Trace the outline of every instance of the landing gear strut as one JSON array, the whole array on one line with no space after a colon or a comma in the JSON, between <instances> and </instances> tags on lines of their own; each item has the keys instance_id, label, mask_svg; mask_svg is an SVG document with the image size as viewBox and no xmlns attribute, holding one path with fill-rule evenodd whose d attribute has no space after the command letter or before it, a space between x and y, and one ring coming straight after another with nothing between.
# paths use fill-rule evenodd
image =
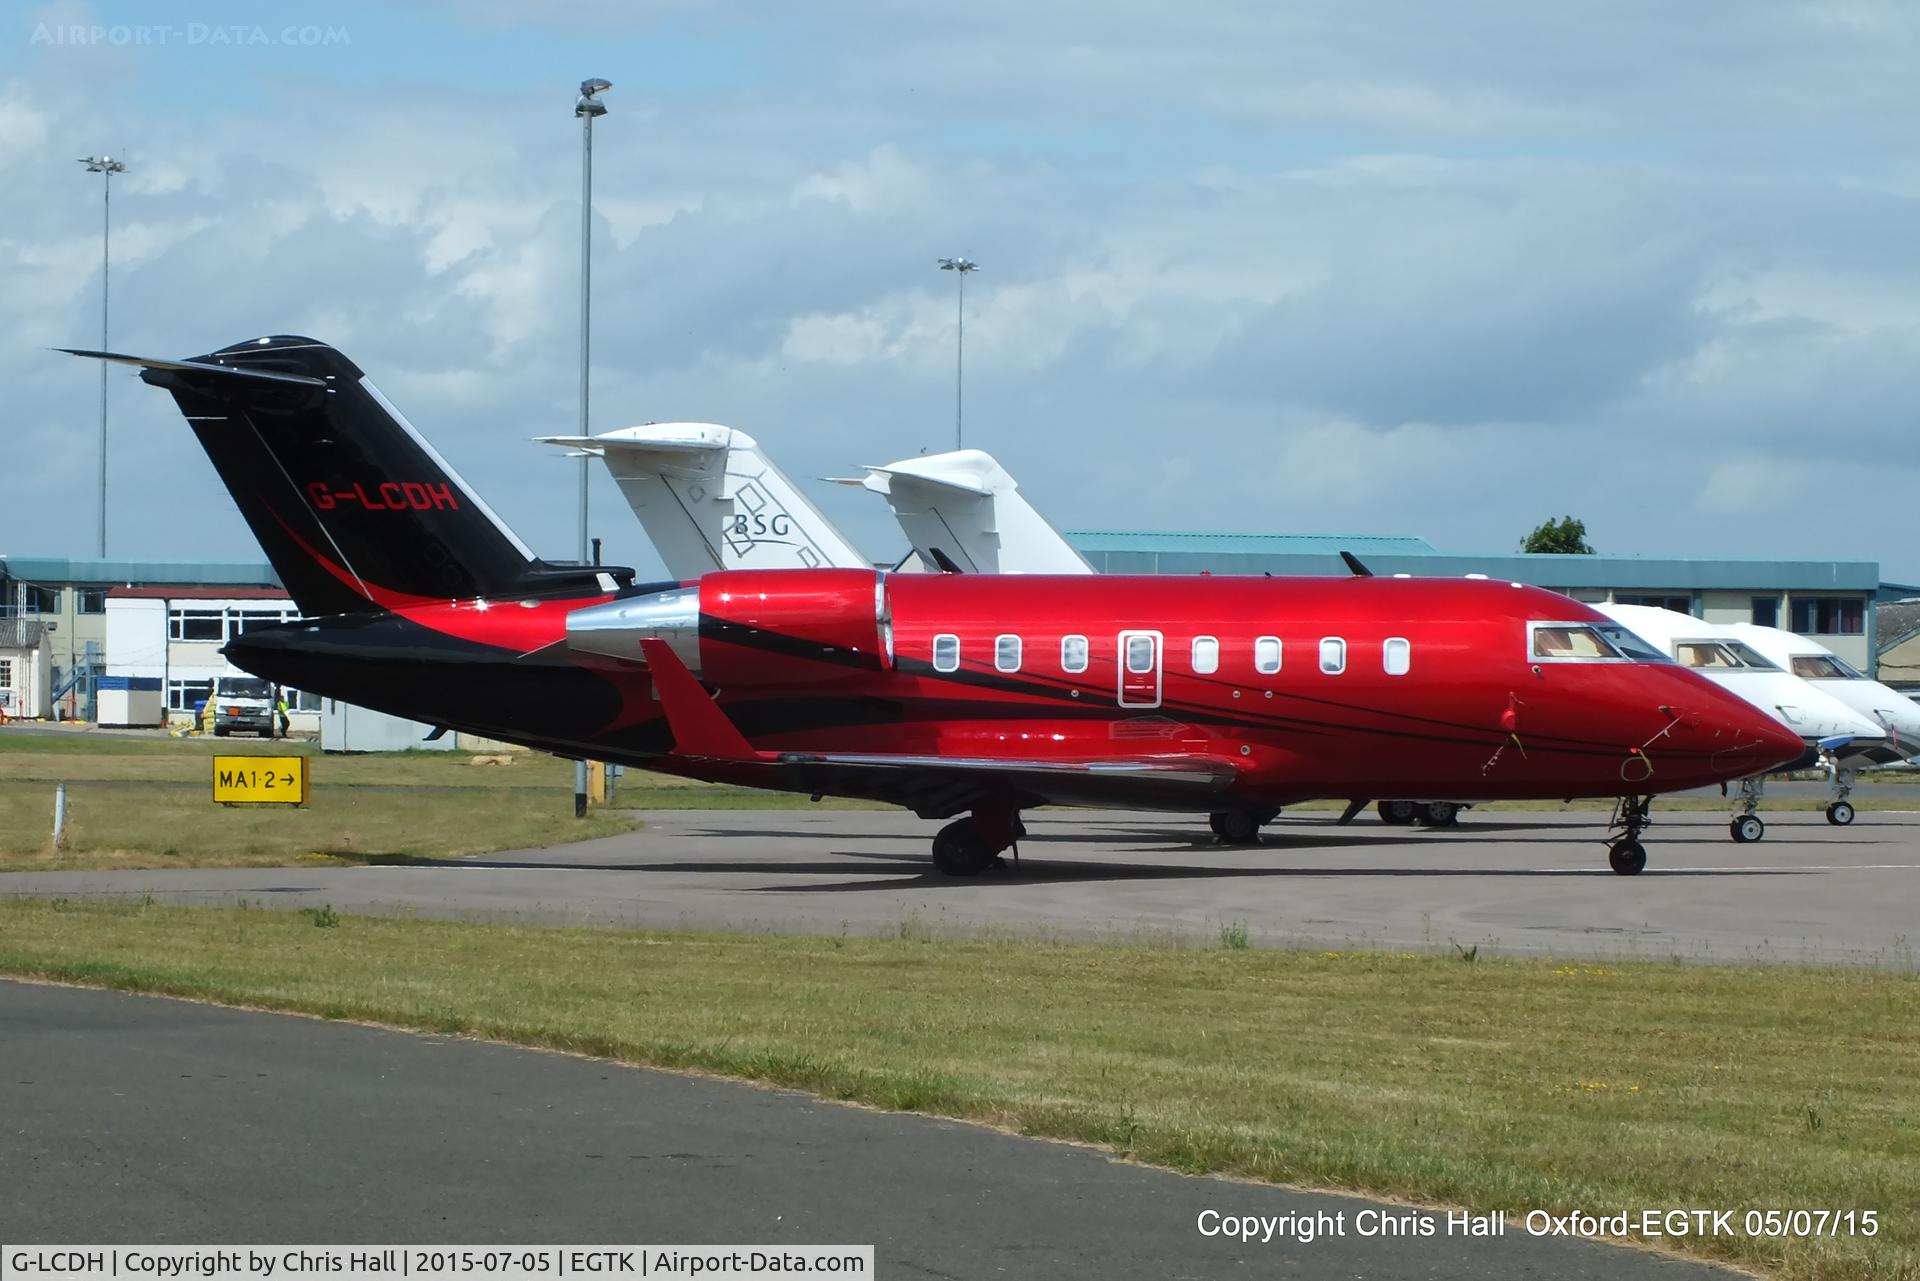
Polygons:
<instances>
[{"instance_id":1,"label":"landing gear strut","mask_svg":"<svg viewBox=\"0 0 1920 1281\"><path fill-rule=\"evenodd\" d=\"M1000 863L1001 851L1013 848L1018 862L1017 842L1027 832L1016 811L979 811L949 823L937 833L932 843L933 863L940 872L949 876L975 876Z\"/></svg>"},{"instance_id":2,"label":"landing gear strut","mask_svg":"<svg viewBox=\"0 0 1920 1281\"><path fill-rule=\"evenodd\" d=\"M1281 811L1277 808L1256 810L1234 810L1218 811L1209 815L1209 826L1218 840L1224 845L1247 845L1257 843L1260 828L1278 816Z\"/></svg>"},{"instance_id":3,"label":"landing gear strut","mask_svg":"<svg viewBox=\"0 0 1920 1281\"><path fill-rule=\"evenodd\" d=\"M1729 834L1736 843L1749 843L1761 840L1765 833L1765 824L1756 813L1764 788L1764 779L1756 777L1750 777L1739 780L1739 798L1741 809L1729 822Z\"/></svg>"},{"instance_id":4,"label":"landing gear strut","mask_svg":"<svg viewBox=\"0 0 1920 1281\"><path fill-rule=\"evenodd\" d=\"M1610 866L1617 875L1630 876L1639 874L1646 866L1647 853L1639 838L1641 833L1651 822L1650 812L1651 796L1629 796L1622 798L1616 811L1612 827L1620 833L1609 840L1608 857Z\"/></svg>"}]
</instances>

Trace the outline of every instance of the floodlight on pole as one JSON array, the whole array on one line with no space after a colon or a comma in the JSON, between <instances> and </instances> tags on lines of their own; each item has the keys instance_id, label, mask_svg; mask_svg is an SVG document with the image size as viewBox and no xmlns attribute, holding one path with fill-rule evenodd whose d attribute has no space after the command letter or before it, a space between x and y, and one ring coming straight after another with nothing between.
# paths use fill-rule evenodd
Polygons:
<instances>
[{"instance_id":1,"label":"floodlight on pole","mask_svg":"<svg viewBox=\"0 0 1920 1281\"><path fill-rule=\"evenodd\" d=\"M592 167L592 137L594 120L607 112L606 104L598 97L613 86L605 79L591 78L581 82L574 112L582 121L582 153L579 410L579 436L589 436L589 402ZM590 455L583 451L579 461L578 494L578 561L583 565L590 563L589 509ZM575 817L585 817L587 808L588 768L584 759L575 762Z\"/></svg>"},{"instance_id":2,"label":"floodlight on pole","mask_svg":"<svg viewBox=\"0 0 1920 1281\"><path fill-rule=\"evenodd\" d=\"M978 264L962 256L939 258L938 264L942 270L956 272L958 286L956 348L956 450L963 448L963 370L964 348L964 283L966 274L978 270Z\"/></svg>"},{"instance_id":3,"label":"floodlight on pole","mask_svg":"<svg viewBox=\"0 0 1920 1281\"><path fill-rule=\"evenodd\" d=\"M102 319L101 350L109 350L110 189L112 175L126 171L126 163L110 156L89 157L79 159L89 172L101 174L103 178ZM100 406L97 465L98 469L97 555L104 559L107 553L107 419L108 397L107 364L101 361Z\"/></svg>"}]
</instances>

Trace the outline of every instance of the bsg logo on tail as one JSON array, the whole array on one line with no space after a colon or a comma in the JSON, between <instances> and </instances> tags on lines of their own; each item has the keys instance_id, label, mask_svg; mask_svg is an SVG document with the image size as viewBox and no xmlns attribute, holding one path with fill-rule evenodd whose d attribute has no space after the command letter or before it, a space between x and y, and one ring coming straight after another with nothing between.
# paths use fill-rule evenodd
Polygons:
<instances>
[{"instance_id":1,"label":"bsg logo on tail","mask_svg":"<svg viewBox=\"0 0 1920 1281\"><path fill-rule=\"evenodd\" d=\"M447 483L399 482L381 482L369 487L355 481L350 488L336 489L321 481L314 481L306 487L315 509L328 512L344 505L353 505L369 511L414 511L457 510L460 504Z\"/></svg>"}]
</instances>

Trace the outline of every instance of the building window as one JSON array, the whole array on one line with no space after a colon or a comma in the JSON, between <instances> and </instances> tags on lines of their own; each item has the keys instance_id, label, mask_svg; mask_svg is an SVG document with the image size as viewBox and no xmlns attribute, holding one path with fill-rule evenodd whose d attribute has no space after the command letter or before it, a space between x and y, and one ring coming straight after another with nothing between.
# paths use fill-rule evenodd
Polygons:
<instances>
[{"instance_id":1,"label":"building window","mask_svg":"<svg viewBox=\"0 0 1920 1281\"><path fill-rule=\"evenodd\" d=\"M1083 635L1070 635L1063 637L1061 644L1061 665L1064 672L1074 674L1085 672L1089 664L1089 650L1087 637Z\"/></svg>"},{"instance_id":2,"label":"building window","mask_svg":"<svg viewBox=\"0 0 1920 1281\"><path fill-rule=\"evenodd\" d=\"M1410 671L1410 643L1408 639L1399 637L1390 637L1383 644L1383 666L1385 673L1391 676L1404 676Z\"/></svg>"},{"instance_id":3,"label":"building window","mask_svg":"<svg viewBox=\"0 0 1920 1281\"><path fill-rule=\"evenodd\" d=\"M1779 618L1779 598L1775 596L1753 596L1751 600L1751 621L1753 625L1777 629Z\"/></svg>"},{"instance_id":4,"label":"building window","mask_svg":"<svg viewBox=\"0 0 1920 1281\"><path fill-rule=\"evenodd\" d=\"M1693 597L1688 595L1644 594L1629 594L1615 593L1615 603L1622 605L1652 607L1690 615L1693 611Z\"/></svg>"},{"instance_id":5,"label":"building window","mask_svg":"<svg viewBox=\"0 0 1920 1281\"><path fill-rule=\"evenodd\" d=\"M307 692L287 689L282 691L288 703L290 711L301 712L318 712L322 710L322 700L319 695Z\"/></svg>"},{"instance_id":6,"label":"building window","mask_svg":"<svg viewBox=\"0 0 1920 1281\"><path fill-rule=\"evenodd\" d=\"M167 705L170 711L192 712L197 704L204 702L211 694L213 683L211 679L197 680L169 680L167 690Z\"/></svg>"},{"instance_id":7,"label":"building window","mask_svg":"<svg viewBox=\"0 0 1920 1281\"><path fill-rule=\"evenodd\" d=\"M222 641L226 640L224 611L217 609L171 609L169 613L169 639L181 641Z\"/></svg>"},{"instance_id":8,"label":"building window","mask_svg":"<svg viewBox=\"0 0 1920 1281\"><path fill-rule=\"evenodd\" d=\"M13 671L13 660L9 658L0 658L0 689L12 690L14 678Z\"/></svg>"},{"instance_id":9,"label":"building window","mask_svg":"<svg viewBox=\"0 0 1920 1281\"><path fill-rule=\"evenodd\" d=\"M78 615L100 615L105 613L106 589L91 588L89 589L76 589L75 609Z\"/></svg>"},{"instance_id":10,"label":"building window","mask_svg":"<svg viewBox=\"0 0 1920 1281\"><path fill-rule=\"evenodd\" d=\"M939 634L933 640L933 665L936 671L951 672L958 670L960 659L959 637L953 634Z\"/></svg>"},{"instance_id":11,"label":"building window","mask_svg":"<svg viewBox=\"0 0 1920 1281\"><path fill-rule=\"evenodd\" d=\"M1212 636L1199 636L1194 638L1192 645L1192 669L1195 674L1206 675L1217 672L1219 664L1219 640Z\"/></svg>"},{"instance_id":12,"label":"building window","mask_svg":"<svg viewBox=\"0 0 1920 1281\"><path fill-rule=\"evenodd\" d=\"M1279 638L1272 636L1263 636L1256 639L1254 643L1255 670L1264 675L1276 674L1281 670L1282 660L1282 646Z\"/></svg>"},{"instance_id":13,"label":"building window","mask_svg":"<svg viewBox=\"0 0 1920 1281\"><path fill-rule=\"evenodd\" d=\"M1803 635L1860 635L1864 633L1864 602L1859 597L1807 597L1795 596L1792 601L1792 630Z\"/></svg>"},{"instance_id":14,"label":"building window","mask_svg":"<svg viewBox=\"0 0 1920 1281\"><path fill-rule=\"evenodd\" d=\"M28 614L57 614L61 611L62 597L61 589L57 587L47 587L30 584L21 584L21 612Z\"/></svg>"},{"instance_id":15,"label":"building window","mask_svg":"<svg viewBox=\"0 0 1920 1281\"><path fill-rule=\"evenodd\" d=\"M1319 662L1322 673L1335 675L1343 673L1346 663L1346 642L1340 637L1324 637L1319 643Z\"/></svg>"},{"instance_id":16,"label":"building window","mask_svg":"<svg viewBox=\"0 0 1920 1281\"><path fill-rule=\"evenodd\" d=\"M1011 634L1003 634L996 637L995 646L995 665L997 670L1003 672L1016 672L1020 670L1022 655L1022 640L1020 636Z\"/></svg>"}]
</instances>

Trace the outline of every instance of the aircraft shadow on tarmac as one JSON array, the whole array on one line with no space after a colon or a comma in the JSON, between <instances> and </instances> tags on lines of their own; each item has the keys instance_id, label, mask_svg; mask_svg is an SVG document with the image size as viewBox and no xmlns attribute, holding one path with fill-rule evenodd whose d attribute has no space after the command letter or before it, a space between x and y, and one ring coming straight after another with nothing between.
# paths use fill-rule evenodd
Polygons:
<instances>
[{"instance_id":1,"label":"aircraft shadow on tarmac","mask_svg":"<svg viewBox=\"0 0 1920 1281\"><path fill-rule=\"evenodd\" d=\"M914 854L833 849L823 858L801 861L773 858L715 859L579 864L494 859L416 860L410 866L525 870L777 876L842 877L858 871L871 874L858 880L807 884L763 883L723 888L742 893L823 894L911 889L957 893L972 889L1060 884L1261 878L1279 880L1346 878L1611 878L1614 874L1604 866L1556 868L1469 868L1442 866L1234 866L1217 863L1124 863L1036 858L1012 859L976 878L952 878L936 872L926 857ZM1774 868L1651 868L1644 874L1671 877L1750 877L1809 874L1791 865ZM1168 857L1179 853L1162 846L1137 846L1124 852ZM1214 859L1235 853L1210 844L1190 847ZM827 840L831 835L807 833Z\"/></svg>"}]
</instances>

